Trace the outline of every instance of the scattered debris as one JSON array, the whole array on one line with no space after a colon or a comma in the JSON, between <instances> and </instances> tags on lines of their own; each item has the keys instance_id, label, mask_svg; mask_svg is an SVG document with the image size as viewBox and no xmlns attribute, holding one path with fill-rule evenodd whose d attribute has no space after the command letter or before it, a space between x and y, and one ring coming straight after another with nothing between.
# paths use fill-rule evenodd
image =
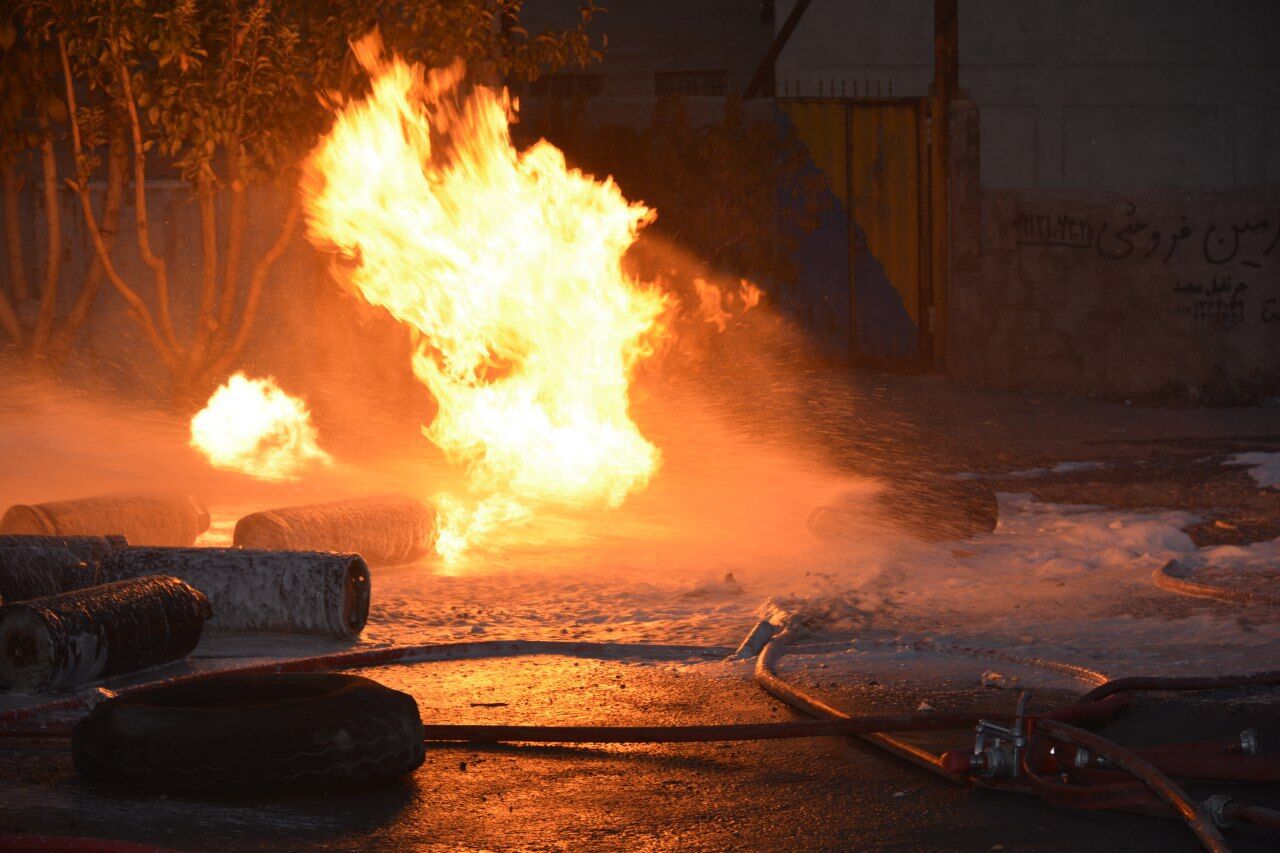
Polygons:
<instances>
[{"instance_id":1,"label":"scattered debris","mask_svg":"<svg viewBox=\"0 0 1280 853\"><path fill-rule=\"evenodd\" d=\"M987 670L980 676L980 682L982 686L1002 689L1009 689L1015 687L1020 683L1020 679L1015 676L1006 675L993 670Z\"/></svg>"}]
</instances>

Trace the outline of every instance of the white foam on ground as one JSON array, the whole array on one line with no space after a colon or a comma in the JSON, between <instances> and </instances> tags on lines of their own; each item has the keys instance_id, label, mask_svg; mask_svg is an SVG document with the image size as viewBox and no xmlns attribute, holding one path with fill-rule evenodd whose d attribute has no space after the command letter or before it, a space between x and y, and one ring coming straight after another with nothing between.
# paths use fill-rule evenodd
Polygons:
<instances>
[{"instance_id":1,"label":"white foam on ground","mask_svg":"<svg viewBox=\"0 0 1280 853\"><path fill-rule=\"evenodd\" d=\"M828 631L874 633L887 630L941 637L1114 668L1118 673L1184 671L1191 661L1222 671L1262 668L1280 641L1280 625L1272 618L1240 619L1240 609L1177 596L1154 587L1151 572L1173 558L1186 565L1253 571L1280 566L1280 539L1251 545L1197 548L1183 528L1199 520L1192 514L1172 511L1124 512L1095 507L1045 504L1021 494L1001 494L1001 521L996 532L964 542L928 544L905 538L812 545L765 559L709 565L693 573L678 561L651 561L640 548L602 555L597 568L569 555L545 555L536 561L445 577L423 565L374 572L374 604L367 635L371 640L403 642L434 640L529 638L737 644L753 625L766 599L806 613ZM723 583L724 572L732 571L735 582Z\"/></svg>"},{"instance_id":2,"label":"white foam on ground","mask_svg":"<svg viewBox=\"0 0 1280 853\"><path fill-rule=\"evenodd\" d=\"M1263 452L1249 452L1236 454L1222 464L1229 466L1249 466L1248 472L1258 484L1259 488L1268 489L1280 489L1280 452L1273 453Z\"/></svg>"},{"instance_id":3,"label":"white foam on ground","mask_svg":"<svg viewBox=\"0 0 1280 853\"><path fill-rule=\"evenodd\" d=\"M854 665L869 643L900 636L903 672L927 679L939 665L938 656L911 646L913 638L924 637L999 649L1018 655L1061 659L1097 668L1111 675L1251 672L1272 666L1280 640L1280 624L1271 614L1168 593L1153 586L1151 572L1172 558L1189 567L1213 566L1247 572L1280 567L1280 539L1250 545L1197 548L1182 528L1199 520L1193 514L1173 511L1123 512L1094 506L1043 504L1024 494L1000 494L1000 523L994 532L967 541L932 544L886 534L860 542L820 543L814 539L770 555L738 560L731 553L699 567L640 542L594 551L590 546L499 561L458 574L445 574L429 563L373 570L371 617L361 642L367 644L516 639L557 639L736 645L756 623L766 601L807 614L819 632L862 638L836 657ZM193 661L202 668L254 659L333 651L331 639L210 633L202 642ZM740 679L750 664L691 664L704 672ZM1017 669L1016 674L1032 687L1056 681L1054 676ZM973 679L992 667L989 661L973 659Z\"/></svg>"}]
</instances>

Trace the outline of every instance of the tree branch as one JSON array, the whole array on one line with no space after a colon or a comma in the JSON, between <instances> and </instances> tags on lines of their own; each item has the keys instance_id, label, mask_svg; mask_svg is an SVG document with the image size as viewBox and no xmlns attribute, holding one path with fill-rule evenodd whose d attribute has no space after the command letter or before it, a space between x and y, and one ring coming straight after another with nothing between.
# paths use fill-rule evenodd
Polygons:
<instances>
[{"instance_id":1,"label":"tree branch","mask_svg":"<svg viewBox=\"0 0 1280 853\"><path fill-rule=\"evenodd\" d=\"M286 250L299 222L301 211L301 199L295 198L290 204L280 232L275 242L256 264L251 277L239 328L231 345L211 366L209 372L215 378L226 372L241 354L249 338L257 313L263 288L270 270Z\"/></svg>"},{"instance_id":2,"label":"tree branch","mask_svg":"<svg viewBox=\"0 0 1280 853\"><path fill-rule=\"evenodd\" d=\"M194 340L189 351L183 381L189 381L200 375L205 366L204 359L215 332L214 310L217 297L217 276L218 256L217 245L216 194L213 177L206 164L205 174L200 177L197 194L200 214L202 250L202 284Z\"/></svg>"},{"instance_id":3,"label":"tree branch","mask_svg":"<svg viewBox=\"0 0 1280 853\"><path fill-rule=\"evenodd\" d=\"M10 277L10 284L13 300L22 301L28 298L29 290L25 269L21 222L20 185L15 166L12 162L5 160L0 166L0 179L3 183L3 199L5 215L6 245Z\"/></svg>"},{"instance_id":4,"label":"tree branch","mask_svg":"<svg viewBox=\"0 0 1280 853\"><path fill-rule=\"evenodd\" d=\"M39 315L32 336L32 354L42 358L56 315L58 288L61 265L61 228L60 205L58 195L57 168L47 104L38 111L38 122L41 133L40 147L42 167L42 184L44 192L46 233L46 256Z\"/></svg>"},{"instance_id":5,"label":"tree branch","mask_svg":"<svg viewBox=\"0 0 1280 853\"><path fill-rule=\"evenodd\" d=\"M68 181L79 197L90 236L98 258L109 280L126 301L152 344L168 366L176 369L179 363L177 357L160 335L151 314L146 305L133 289L122 279L112 262L104 240L95 220L87 187Z\"/></svg>"},{"instance_id":6,"label":"tree branch","mask_svg":"<svg viewBox=\"0 0 1280 853\"><path fill-rule=\"evenodd\" d=\"M103 266L95 252L90 267L76 300L60 327L55 331L49 347L51 357L63 362L69 353L81 328L87 322L105 273ZM101 230L108 254L112 251L119 226L128 157L127 148L122 128L117 128L109 145L107 181Z\"/></svg>"},{"instance_id":7,"label":"tree branch","mask_svg":"<svg viewBox=\"0 0 1280 853\"><path fill-rule=\"evenodd\" d=\"M15 343L21 345L23 341L22 328L8 295L0 288L0 325Z\"/></svg>"},{"instance_id":8,"label":"tree branch","mask_svg":"<svg viewBox=\"0 0 1280 853\"><path fill-rule=\"evenodd\" d=\"M140 122L133 94L130 76L117 47L113 42L112 48L117 72L130 122L133 144L135 211L138 246L143 260L153 271L156 283L158 312L160 325L169 349L174 353L183 352L173 330L166 265L164 261L153 253L150 245L149 224L146 199L145 151L142 139Z\"/></svg>"},{"instance_id":9,"label":"tree branch","mask_svg":"<svg viewBox=\"0 0 1280 853\"><path fill-rule=\"evenodd\" d=\"M218 315L214 343L217 348L224 347L229 337L238 292L239 272L246 221L246 194L242 178L238 136L234 136L229 144L228 163L231 196L228 216L227 239L223 289Z\"/></svg>"},{"instance_id":10,"label":"tree branch","mask_svg":"<svg viewBox=\"0 0 1280 853\"><path fill-rule=\"evenodd\" d=\"M129 305L148 338L167 365L176 368L177 362L174 352L160 335L152 316L146 305L133 289L120 276L110 257L110 249L107 245L93 211L86 180L67 182L79 198L83 215L95 250L97 263L117 290ZM75 109L74 86L64 41L60 36L59 44L64 80L68 95L69 119L71 123L74 152L78 163L81 155L79 124ZM135 167L138 167L137 154L141 153L140 136L135 122ZM139 171L140 194L145 198L145 175ZM145 214L140 214L140 220L145 218ZM142 221L138 224L141 232ZM121 150L113 144L113 149Z\"/></svg>"}]
</instances>

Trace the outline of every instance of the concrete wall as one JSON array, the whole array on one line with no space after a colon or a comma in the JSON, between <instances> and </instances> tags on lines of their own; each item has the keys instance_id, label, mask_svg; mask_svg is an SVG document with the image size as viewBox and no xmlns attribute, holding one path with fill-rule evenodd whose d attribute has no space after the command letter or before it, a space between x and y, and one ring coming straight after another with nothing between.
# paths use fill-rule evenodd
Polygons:
<instances>
[{"instance_id":1,"label":"concrete wall","mask_svg":"<svg viewBox=\"0 0 1280 853\"><path fill-rule=\"evenodd\" d=\"M1269 0L959 0L961 84L981 110L983 145L982 184L989 187L1046 187L1115 190L1162 187L1232 188L1280 182L1280 3ZM778 85L793 94L817 95L819 86L862 95L879 80L881 94L925 95L932 76L932 0L844 0L812 3L776 65ZM776 20L780 27L795 0L778 0Z\"/></svg>"},{"instance_id":2,"label":"concrete wall","mask_svg":"<svg viewBox=\"0 0 1280 853\"><path fill-rule=\"evenodd\" d=\"M608 35L608 46L602 63L588 70L603 75L603 96L613 98L649 98L655 94L654 74L661 72L707 70L728 70L729 92L742 93L773 38L773 24L762 15L762 0L615 0L603 4L607 9L592 27L593 32ZM527 0L521 20L529 31L572 25L577 19L577 0Z\"/></svg>"},{"instance_id":3,"label":"concrete wall","mask_svg":"<svg viewBox=\"0 0 1280 853\"><path fill-rule=\"evenodd\" d=\"M1223 193L1160 191L1121 193L1033 190L984 190L979 197L980 229L955 247L963 256L950 290L949 373L956 378L995 387L1079 393L1163 403L1243 404L1280 392L1280 191Z\"/></svg>"}]
</instances>

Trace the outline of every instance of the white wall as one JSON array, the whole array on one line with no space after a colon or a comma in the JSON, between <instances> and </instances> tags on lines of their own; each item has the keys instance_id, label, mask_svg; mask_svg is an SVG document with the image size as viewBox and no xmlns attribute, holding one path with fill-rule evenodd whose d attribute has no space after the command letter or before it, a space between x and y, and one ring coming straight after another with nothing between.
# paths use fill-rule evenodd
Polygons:
<instances>
[{"instance_id":1,"label":"white wall","mask_svg":"<svg viewBox=\"0 0 1280 853\"><path fill-rule=\"evenodd\" d=\"M1276 0L959 0L961 84L982 111L982 184L994 187L1063 187L1120 190L1154 187L1230 188L1280 182L1280 2ZM894 96L925 94L932 75L932 0L814 0L776 65L779 90L816 96L820 80L826 92L866 80L879 80L884 95L891 80ZM781 27L795 0L778 0L776 26Z\"/></svg>"}]
</instances>

